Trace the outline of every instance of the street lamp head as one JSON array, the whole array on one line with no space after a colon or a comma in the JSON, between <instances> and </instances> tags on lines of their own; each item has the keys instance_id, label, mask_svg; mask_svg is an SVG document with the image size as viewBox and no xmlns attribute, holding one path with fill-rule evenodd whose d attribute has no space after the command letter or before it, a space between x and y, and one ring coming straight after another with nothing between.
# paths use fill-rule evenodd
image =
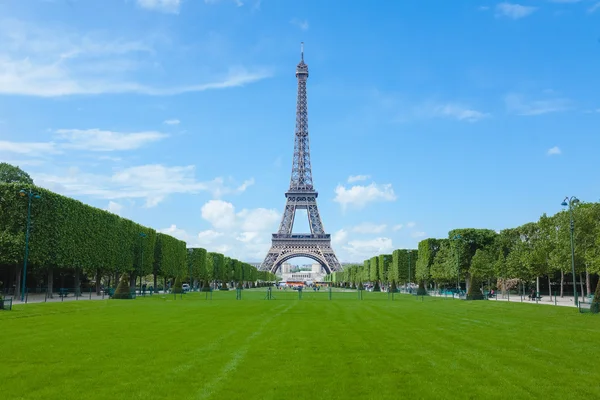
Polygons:
<instances>
[{"instance_id":1,"label":"street lamp head","mask_svg":"<svg viewBox=\"0 0 600 400\"><path fill-rule=\"evenodd\" d=\"M139 236L141 237L145 237L148 236L144 233L140 233Z\"/></svg>"},{"instance_id":2,"label":"street lamp head","mask_svg":"<svg viewBox=\"0 0 600 400\"><path fill-rule=\"evenodd\" d=\"M580 201L578 198L574 197L572 201L572 204L578 204Z\"/></svg>"},{"instance_id":3,"label":"street lamp head","mask_svg":"<svg viewBox=\"0 0 600 400\"><path fill-rule=\"evenodd\" d=\"M25 190L21 189L19 192L20 196L24 197L26 194Z\"/></svg>"},{"instance_id":4,"label":"street lamp head","mask_svg":"<svg viewBox=\"0 0 600 400\"><path fill-rule=\"evenodd\" d=\"M38 194L37 194L35 195L34 196L35 199L39 199L42 197Z\"/></svg>"},{"instance_id":5,"label":"street lamp head","mask_svg":"<svg viewBox=\"0 0 600 400\"><path fill-rule=\"evenodd\" d=\"M565 198L561 204L561 206L565 207L568 206L567 199L568 201L568 197L566 198Z\"/></svg>"},{"instance_id":6,"label":"street lamp head","mask_svg":"<svg viewBox=\"0 0 600 400\"><path fill-rule=\"evenodd\" d=\"M460 239L463 237L459 234L458 234L454 236L453 239Z\"/></svg>"}]
</instances>

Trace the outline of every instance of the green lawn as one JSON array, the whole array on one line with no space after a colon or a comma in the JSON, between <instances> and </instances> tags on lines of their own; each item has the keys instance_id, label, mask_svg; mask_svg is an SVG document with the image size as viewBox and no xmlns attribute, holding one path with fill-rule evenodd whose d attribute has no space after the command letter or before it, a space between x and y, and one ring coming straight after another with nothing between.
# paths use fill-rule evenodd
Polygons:
<instances>
[{"instance_id":1,"label":"green lawn","mask_svg":"<svg viewBox=\"0 0 600 400\"><path fill-rule=\"evenodd\" d=\"M273 292L277 300L263 301L264 292L243 291L243 301L236 301L233 292L215 293L212 301L205 301L205 294L187 294L182 299L159 295L133 300L80 301L58 303L15 305L13 311L0 311L0 398L7 399L332 399L422 399L600 399L600 316L579 314L572 308L488 301L468 302L457 300L400 296L388 301L387 294L367 293L361 302L354 293L334 293L330 302L327 293L305 292L300 302L296 292Z\"/></svg>"}]
</instances>

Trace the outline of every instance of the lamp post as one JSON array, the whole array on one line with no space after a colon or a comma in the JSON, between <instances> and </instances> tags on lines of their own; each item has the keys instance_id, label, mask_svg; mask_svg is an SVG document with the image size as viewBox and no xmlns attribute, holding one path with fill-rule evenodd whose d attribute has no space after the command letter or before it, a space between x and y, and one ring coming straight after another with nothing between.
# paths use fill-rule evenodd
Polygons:
<instances>
[{"instance_id":1,"label":"lamp post","mask_svg":"<svg viewBox=\"0 0 600 400\"><path fill-rule=\"evenodd\" d=\"M24 301L25 293L26 282L27 272L27 266L29 247L29 237L31 221L31 209L32 199L39 199L41 196L30 189L21 189L19 192L20 196L24 197L27 196L28 198L27 220L26 225L26 230L25 253L24 259L23 278L21 292L21 301Z\"/></svg>"},{"instance_id":2,"label":"lamp post","mask_svg":"<svg viewBox=\"0 0 600 400\"><path fill-rule=\"evenodd\" d=\"M408 271L409 293L412 293L412 289L410 285L411 281L411 254L412 250L408 250Z\"/></svg>"},{"instance_id":3,"label":"lamp post","mask_svg":"<svg viewBox=\"0 0 600 400\"><path fill-rule=\"evenodd\" d=\"M578 305L578 298L576 284L574 249L574 226L573 209L573 205L579 204L579 200L574 196L568 197L567 195L561 204L564 207L569 206L570 222L570 230L571 252L571 258L573 281L574 299L574 303L577 308Z\"/></svg>"},{"instance_id":4,"label":"lamp post","mask_svg":"<svg viewBox=\"0 0 600 400\"><path fill-rule=\"evenodd\" d=\"M460 291L460 284L459 280L460 266L460 248L458 244L457 245L457 289L459 293ZM453 237L453 240L461 240L462 238L463 237L459 234L458 234Z\"/></svg>"},{"instance_id":5,"label":"lamp post","mask_svg":"<svg viewBox=\"0 0 600 400\"><path fill-rule=\"evenodd\" d=\"M139 286L140 294L141 296L142 292L142 282L143 264L143 260L144 262L143 255L143 248L144 250L143 242L143 238L147 237L148 236L144 233L139 233L140 241L141 255L140 266L140 273L139 271L140 279L140 288Z\"/></svg>"}]
</instances>

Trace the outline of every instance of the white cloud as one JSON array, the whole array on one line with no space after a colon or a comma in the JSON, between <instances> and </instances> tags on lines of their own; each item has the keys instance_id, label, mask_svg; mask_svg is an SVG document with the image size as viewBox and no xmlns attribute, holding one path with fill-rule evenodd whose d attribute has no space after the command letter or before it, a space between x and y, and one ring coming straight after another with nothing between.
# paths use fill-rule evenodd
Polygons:
<instances>
[{"instance_id":1,"label":"white cloud","mask_svg":"<svg viewBox=\"0 0 600 400\"><path fill-rule=\"evenodd\" d=\"M114 214L120 215L121 210L123 209L123 205L120 204L116 202L111 201L110 200L106 210Z\"/></svg>"},{"instance_id":2,"label":"white cloud","mask_svg":"<svg viewBox=\"0 0 600 400\"><path fill-rule=\"evenodd\" d=\"M555 155L560 155L561 153L561 149L557 146L551 147L553 148L548 149L547 154L548 156Z\"/></svg>"},{"instance_id":3,"label":"white cloud","mask_svg":"<svg viewBox=\"0 0 600 400\"><path fill-rule=\"evenodd\" d=\"M221 0L205 0L203 1L207 4L215 4L220 3L223 1ZM230 0L238 7L242 7L244 4L244 2L240 0ZM253 7L253 10L257 10L260 9L260 1L257 2L259 3L255 3Z\"/></svg>"},{"instance_id":4,"label":"white cloud","mask_svg":"<svg viewBox=\"0 0 600 400\"><path fill-rule=\"evenodd\" d=\"M550 98L539 100L528 101L524 96L517 94L510 94L505 97L505 102L508 112L523 116L533 116L557 112L565 111L569 109L571 105L571 100L564 98Z\"/></svg>"},{"instance_id":5,"label":"white cloud","mask_svg":"<svg viewBox=\"0 0 600 400\"><path fill-rule=\"evenodd\" d=\"M239 212L235 213L235 208L233 204L222 200L210 200L202 206L201 212L202 218L208 221L215 229L230 230L237 229L247 232L258 232L275 231L280 215L276 210L263 208L249 209L243 209Z\"/></svg>"},{"instance_id":6,"label":"white cloud","mask_svg":"<svg viewBox=\"0 0 600 400\"><path fill-rule=\"evenodd\" d=\"M332 241L332 245L341 245L346 244L346 243L348 239L348 232L344 229L340 229L332 234L331 241Z\"/></svg>"},{"instance_id":7,"label":"white cloud","mask_svg":"<svg viewBox=\"0 0 600 400\"><path fill-rule=\"evenodd\" d=\"M595 4L590 7L587 11L589 13L593 13L599 9L600 9L600 2L596 2Z\"/></svg>"},{"instance_id":8,"label":"white cloud","mask_svg":"<svg viewBox=\"0 0 600 400\"><path fill-rule=\"evenodd\" d=\"M62 143L61 146L67 148L94 151L117 151L137 149L148 143L155 142L167 137L168 135L154 131L126 133L96 129L59 129L55 131L57 139L66 141L66 143Z\"/></svg>"},{"instance_id":9,"label":"white cloud","mask_svg":"<svg viewBox=\"0 0 600 400\"><path fill-rule=\"evenodd\" d=\"M168 119L170 120L166 120L162 123L169 125L176 125L180 124L180 120L176 119Z\"/></svg>"},{"instance_id":10,"label":"white cloud","mask_svg":"<svg viewBox=\"0 0 600 400\"><path fill-rule=\"evenodd\" d=\"M216 239L224 235L223 234L222 232L218 232L211 230L207 230L199 232L197 236L201 244L202 243L210 243L214 241Z\"/></svg>"},{"instance_id":11,"label":"white cloud","mask_svg":"<svg viewBox=\"0 0 600 400\"><path fill-rule=\"evenodd\" d=\"M445 117L455 119L461 121L472 122L476 122L482 119L486 118L490 116L490 114L475 110L466 106L452 103L437 106L434 110L435 115L441 117Z\"/></svg>"},{"instance_id":12,"label":"white cloud","mask_svg":"<svg viewBox=\"0 0 600 400\"><path fill-rule=\"evenodd\" d=\"M348 183L352 183L360 181L364 181L370 179L370 175L352 175L348 177L347 181Z\"/></svg>"},{"instance_id":13,"label":"white cloud","mask_svg":"<svg viewBox=\"0 0 600 400\"><path fill-rule=\"evenodd\" d=\"M243 67L231 67L219 74L203 74L204 82L190 84L176 81L177 74L159 77L152 80L151 76L156 76L156 51L152 41L159 43L155 38L149 37L141 41L131 41L109 38L104 34L71 31L56 29L50 30L38 25L28 24L13 20L0 19L0 94L10 94L47 97L65 96L81 94L124 93L136 93L150 95L169 95L242 86L272 76L269 71L262 69L249 70ZM205 65L204 70L218 70L215 66ZM143 74L150 69L153 74Z\"/></svg>"},{"instance_id":14,"label":"white cloud","mask_svg":"<svg viewBox=\"0 0 600 400\"><path fill-rule=\"evenodd\" d=\"M360 260L376 255L388 253L394 250L391 238L380 237L368 240L353 240L348 242L348 245L343 247L349 254L352 258Z\"/></svg>"},{"instance_id":15,"label":"white cloud","mask_svg":"<svg viewBox=\"0 0 600 400\"><path fill-rule=\"evenodd\" d=\"M161 229L157 229L157 232L167 234L185 242L188 244L193 235L189 235L185 230L179 228L174 224L173 224L169 226L171 227Z\"/></svg>"},{"instance_id":16,"label":"white cloud","mask_svg":"<svg viewBox=\"0 0 600 400\"><path fill-rule=\"evenodd\" d=\"M416 226L416 223L411 221L412 222L409 222L406 224L407 228L412 228Z\"/></svg>"},{"instance_id":17,"label":"white cloud","mask_svg":"<svg viewBox=\"0 0 600 400\"><path fill-rule=\"evenodd\" d=\"M309 24L307 20L302 20L295 18L291 20L290 23L298 27L302 30L305 31L309 29Z\"/></svg>"},{"instance_id":18,"label":"white cloud","mask_svg":"<svg viewBox=\"0 0 600 400\"><path fill-rule=\"evenodd\" d=\"M153 207L160 203L169 195L208 192L217 197L226 194L233 194L240 193L240 187L234 188L225 185L224 180L219 177L206 182L195 181L195 166L175 166L171 167L158 164L152 164L126 168L119 170L110 175L93 174L80 171L78 168L72 168L60 174L36 173L31 174L37 184L65 195L87 195L92 197L112 200L119 199L133 199L138 198L145 199L147 207Z\"/></svg>"},{"instance_id":19,"label":"white cloud","mask_svg":"<svg viewBox=\"0 0 600 400\"><path fill-rule=\"evenodd\" d=\"M213 229L204 231L199 234L197 245L204 247L211 251L221 251L225 248L228 249L228 255L245 261L262 260L266 254L270 246L271 233L276 231L281 215L275 210L262 208L246 209L236 212L235 207L232 203L220 200L210 200L201 207L201 217L210 223Z\"/></svg>"},{"instance_id":20,"label":"white cloud","mask_svg":"<svg viewBox=\"0 0 600 400\"><path fill-rule=\"evenodd\" d=\"M577 3L583 0L549 0L550 2L555 3Z\"/></svg>"},{"instance_id":21,"label":"white cloud","mask_svg":"<svg viewBox=\"0 0 600 400\"><path fill-rule=\"evenodd\" d=\"M421 231L419 231L411 233L411 236L414 238L420 238L426 236L426 233Z\"/></svg>"},{"instance_id":22,"label":"white cloud","mask_svg":"<svg viewBox=\"0 0 600 400\"><path fill-rule=\"evenodd\" d=\"M353 206L358 209L362 208L371 202L394 201L397 199L391 184L380 184L372 183L367 186L358 185L347 188L341 185L338 185L335 190L336 195L333 201L340 203L344 210L347 206Z\"/></svg>"},{"instance_id":23,"label":"white cloud","mask_svg":"<svg viewBox=\"0 0 600 400\"><path fill-rule=\"evenodd\" d=\"M518 19L523 18L531 14L537 10L537 7L525 6L518 4L504 2L496 5L496 16L501 17L505 17L513 19Z\"/></svg>"},{"instance_id":24,"label":"white cloud","mask_svg":"<svg viewBox=\"0 0 600 400\"><path fill-rule=\"evenodd\" d=\"M381 233L386 230L387 225L385 224L362 223L352 228L352 232L367 234L374 234Z\"/></svg>"},{"instance_id":25,"label":"white cloud","mask_svg":"<svg viewBox=\"0 0 600 400\"><path fill-rule=\"evenodd\" d=\"M399 224L395 225L392 229L394 230L392 231L398 231L402 229L403 228L403 224Z\"/></svg>"},{"instance_id":26,"label":"white cloud","mask_svg":"<svg viewBox=\"0 0 600 400\"><path fill-rule=\"evenodd\" d=\"M55 144L51 142L20 142L0 141L0 154L5 153L14 153L23 155L34 156L41 156L49 154L56 154L60 153Z\"/></svg>"},{"instance_id":27,"label":"white cloud","mask_svg":"<svg viewBox=\"0 0 600 400\"><path fill-rule=\"evenodd\" d=\"M224 229L228 230L235 227L236 221L235 210L233 204L220 200L211 200L202 206L201 211L202 218L208 221L214 227L218 229Z\"/></svg>"},{"instance_id":28,"label":"white cloud","mask_svg":"<svg viewBox=\"0 0 600 400\"><path fill-rule=\"evenodd\" d=\"M246 243L250 242L258 237L259 233L260 232L241 232L236 238L236 240Z\"/></svg>"},{"instance_id":29,"label":"white cloud","mask_svg":"<svg viewBox=\"0 0 600 400\"><path fill-rule=\"evenodd\" d=\"M252 210L244 209L237 213L237 218L241 220L241 228L246 231L267 231L272 230L274 231L280 219L280 214L274 209L257 208Z\"/></svg>"},{"instance_id":30,"label":"white cloud","mask_svg":"<svg viewBox=\"0 0 600 400\"><path fill-rule=\"evenodd\" d=\"M167 13L171 13L175 14L179 13L180 6L181 4L181 0L137 0L137 4L141 7L145 9Z\"/></svg>"}]
</instances>

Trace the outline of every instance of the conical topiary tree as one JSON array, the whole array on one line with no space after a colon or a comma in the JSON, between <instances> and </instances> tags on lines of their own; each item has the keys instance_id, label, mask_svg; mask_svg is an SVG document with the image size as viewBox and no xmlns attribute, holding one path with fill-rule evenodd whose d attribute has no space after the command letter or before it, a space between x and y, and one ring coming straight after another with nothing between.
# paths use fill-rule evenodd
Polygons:
<instances>
[{"instance_id":1,"label":"conical topiary tree","mask_svg":"<svg viewBox=\"0 0 600 400\"><path fill-rule=\"evenodd\" d=\"M425 287L424 281L420 281L419 284L417 292L418 297L419 296L423 296L428 295L427 291Z\"/></svg>"},{"instance_id":2,"label":"conical topiary tree","mask_svg":"<svg viewBox=\"0 0 600 400\"><path fill-rule=\"evenodd\" d=\"M226 282L222 282L221 287L220 285L220 290L226 291L229 290Z\"/></svg>"},{"instance_id":3,"label":"conical topiary tree","mask_svg":"<svg viewBox=\"0 0 600 400\"><path fill-rule=\"evenodd\" d=\"M359 282L358 289L359 290L364 290L364 287L362 282L363 281Z\"/></svg>"},{"instance_id":4,"label":"conical topiary tree","mask_svg":"<svg viewBox=\"0 0 600 400\"><path fill-rule=\"evenodd\" d=\"M131 294L130 289L129 275L127 273L123 273L120 278L118 285L112 297L114 299L130 299L132 298Z\"/></svg>"},{"instance_id":5,"label":"conical topiary tree","mask_svg":"<svg viewBox=\"0 0 600 400\"><path fill-rule=\"evenodd\" d=\"M175 281L172 288L172 292L177 294L182 293L183 293L182 283L179 277L176 277Z\"/></svg>"},{"instance_id":6,"label":"conical topiary tree","mask_svg":"<svg viewBox=\"0 0 600 400\"><path fill-rule=\"evenodd\" d=\"M394 293L398 291L396 284L396 282L394 281L392 281L390 290L393 294Z\"/></svg>"},{"instance_id":7,"label":"conical topiary tree","mask_svg":"<svg viewBox=\"0 0 600 400\"><path fill-rule=\"evenodd\" d=\"M203 280L201 291L204 292L210 292L210 286L208 281L207 280Z\"/></svg>"},{"instance_id":8,"label":"conical topiary tree","mask_svg":"<svg viewBox=\"0 0 600 400\"><path fill-rule=\"evenodd\" d=\"M380 289L379 283L380 282L376 281L374 286L373 288L373 292L381 292L381 287Z\"/></svg>"}]
</instances>

